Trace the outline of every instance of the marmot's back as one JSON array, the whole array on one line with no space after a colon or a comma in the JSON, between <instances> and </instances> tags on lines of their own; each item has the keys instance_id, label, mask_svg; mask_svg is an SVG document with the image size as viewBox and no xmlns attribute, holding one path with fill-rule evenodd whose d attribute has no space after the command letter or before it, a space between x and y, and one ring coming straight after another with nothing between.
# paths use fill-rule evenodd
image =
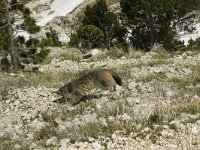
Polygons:
<instances>
[{"instance_id":1,"label":"marmot's back","mask_svg":"<svg viewBox=\"0 0 200 150\"><path fill-rule=\"evenodd\" d=\"M74 80L70 82L66 85L67 89L67 93L65 89L64 93L61 92L64 97L68 99L71 98L79 98L85 96L91 90L95 88L110 87L114 87L115 89L116 84L121 85L122 85L122 82L120 77L115 73L110 70L104 69L99 69L92 71L84 75L78 79Z\"/></svg>"}]
</instances>

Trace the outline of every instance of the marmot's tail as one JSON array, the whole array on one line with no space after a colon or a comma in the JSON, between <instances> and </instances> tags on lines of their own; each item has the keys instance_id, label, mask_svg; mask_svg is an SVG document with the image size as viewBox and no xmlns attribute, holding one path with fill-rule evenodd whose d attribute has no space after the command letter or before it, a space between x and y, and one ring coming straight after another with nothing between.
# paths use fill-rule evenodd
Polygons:
<instances>
[{"instance_id":1,"label":"marmot's tail","mask_svg":"<svg viewBox=\"0 0 200 150\"><path fill-rule=\"evenodd\" d=\"M114 79L118 85L122 86L122 80L120 76L115 73L112 74L112 75Z\"/></svg>"}]
</instances>

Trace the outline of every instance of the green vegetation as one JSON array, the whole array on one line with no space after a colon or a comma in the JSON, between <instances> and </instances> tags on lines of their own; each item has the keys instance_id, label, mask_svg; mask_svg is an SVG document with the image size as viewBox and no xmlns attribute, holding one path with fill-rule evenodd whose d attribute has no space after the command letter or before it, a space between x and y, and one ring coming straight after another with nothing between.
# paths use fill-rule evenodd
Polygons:
<instances>
[{"instance_id":1,"label":"green vegetation","mask_svg":"<svg viewBox=\"0 0 200 150\"><path fill-rule=\"evenodd\" d=\"M78 46L82 48L93 48L98 47L109 48L115 46L122 47L126 49L127 49L127 45L125 41L125 39L126 29L121 26L118 20L116 15L108 10L108 7L105 0L98 0L97 3L92 6L87 6L85 11L84 12L84 16L82 20L83 27L82 25L77 31L77 33L72 36L70 40L71 46ZM86 40L86 44L82 44L85 42Z\"/></svg>"},{"instance_id":2,"label":"green vegetation","mask_svg":"<svg viewBox=\"0 0 200 150\"><path fill-rule=\"evenodd\" d=\"M15 145L19 145L21 150L28 150L29 149L28 145L22 143L22 141L14 140L13 140L8 136L0 136L0 150L12 150L16 149L15 146Z\"/></svg>"},{"instance_id":3,"label":"green vegetation","mask_svg":"<svg viewBox=\"0 0 200 150\"><path fill-rule=\"evenodd\" d=\"M27 31L32 34L36 33L40 31L40 27L36 25L36 21L34 20L35 19L29 16L27 17L25 17L24 22L25 23L21 26L27 26Z\"/></svg>"},{"instance_id":4,"label":"green vegetation","mask_svg":"<svg viewBox=\"0 0 200 150\"><path fill-rule=\"evenodd\" d=\"M188 23L184 23L188 21L187 19L183 19L187 13L191 12L200 8L200 0L190 0L186 2L185 0L176 0L178 1L170 0L166 1L158 0L134 0L136 1L128 0L123 0L119 3L121 4L122 12L128 19L126 21L128 26L132 29L132 33L131 40L134 46L138 48L148 50L156 43L163 43L164 48L171 50L176 49L177 44L180 43L175 40L175 36L177 35L176 30L176 25L180 23L185 24L185 28L187 28ZM194 14L190 19L195 16Z\"/></svg>"},{"instance_id":5,"label":"green vegetation","mask_svg":"<svg viewBox=\"0 0 200 150\"><path fill-rule=\"evenodd\" d=\"M138 78L137 79L138 82L146 82L144 83L148 82L151 82L153 80L160 81L165 79L166 78L165 74L161 73L150 73L148 74L147 74Z\"/></svg>"},{"instance_id":6,"label":"green vegetation","mask_svg":"<svg viewBox=\"0 0 200 150\"><path fill-rule=\"evenodd\" d=\"M97 47L101 44L103 39L104 33L97 27L93 25L84 25L86 26L81 26L77 31L77 35L72 35L69 45L72 46L76 46L77 48L80 44L81 46L81 47L85 48L89 48L89 49Z\"/></svg>"},{"instance_id":7,"label":"green vegetation","mask_svg":"<svg viewBox=\"0 0 200 150\"><path fill-rule=\"evenodd\" d=\"M58 35L56 31L51 28L53 27L50 27L49 31L50 29L50 31L46 33L46 38L44 38L40 41L39 46L43 48L47 46L58 47L62 46L61 45L61 41L60 43Z\"/></svg>"}]
</instances>

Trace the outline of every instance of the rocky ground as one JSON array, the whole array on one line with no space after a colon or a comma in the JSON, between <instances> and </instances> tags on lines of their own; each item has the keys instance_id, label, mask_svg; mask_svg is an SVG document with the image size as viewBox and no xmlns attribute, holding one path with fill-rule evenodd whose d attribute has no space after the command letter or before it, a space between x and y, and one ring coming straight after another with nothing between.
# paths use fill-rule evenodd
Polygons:
<instances>
[{"instance_id":1,"label":"rocky ground","mask_svg":"<svg viewBox=\"0 0 200 150\"><path fill-rule=\"evenodd\" d=\"M179 149L188 150L196 150L200 149L200 111L199 107L200 77L200 53L195 51L177 52L168 53L161 49L156 49L148 53L143 53L135 51L130 54L125 54L116 51L114 56L107 52L102 53L102 55L96 56L86 60L79 56L73 57L62 54L56 58L52 59L50 63L39 66L39 72L35 73L23 73L19 75L0 73L1 79L0 84L1 88L0 105L0 149L57 149L61 150L84 149L115 149L154 150L158 149L167 150ZM73 106L68 103L59 103L53 102L60 97L54 93L59 87L71 80L95 68L109 68L114 70L119 73L123 80L123 87L117 87L117 91L113 92L106 90L97 90L94 92L97 97Z\"/></svg>"}]
</instances>

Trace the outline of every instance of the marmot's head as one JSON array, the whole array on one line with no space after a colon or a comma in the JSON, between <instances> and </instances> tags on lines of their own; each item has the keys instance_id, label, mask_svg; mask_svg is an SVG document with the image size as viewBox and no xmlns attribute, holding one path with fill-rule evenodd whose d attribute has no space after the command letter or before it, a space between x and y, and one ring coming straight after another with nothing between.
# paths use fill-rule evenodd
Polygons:
<instances>
[{"instance_id":1,"label":"marmot's head","mask_svg":"<svg viewBox=\"0 0 200 150\"><path fill-rule=\"evenodd\" d=\"M72 88L71 84L66 84L68 85L65 85L59 88L55 93L62 96L66 99L68 100L72 98Z\"/></svg>"}]
</instances>

